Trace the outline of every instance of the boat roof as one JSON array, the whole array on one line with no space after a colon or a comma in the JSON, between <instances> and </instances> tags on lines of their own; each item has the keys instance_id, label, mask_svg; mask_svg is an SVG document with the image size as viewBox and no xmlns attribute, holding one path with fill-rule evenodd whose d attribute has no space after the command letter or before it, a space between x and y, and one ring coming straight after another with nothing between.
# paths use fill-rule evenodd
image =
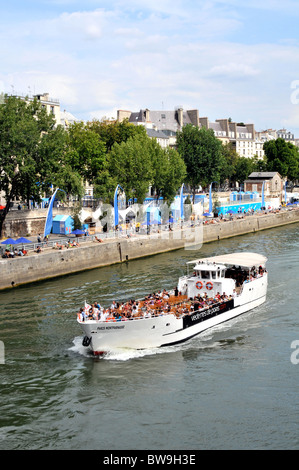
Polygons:
<instances>
[{"instance_id":1,"label":"boat roof","mask_svg":"<svg viewBox=\"0 0 299 470\"><path fill-rule=\"evenodd\" d=\"M257 253L247 252L238 252L234 253L228 254L199 259L188 262L187 264L211 263L240 266L240 267L249 268L253 266L265 265L267 258L263 255Z\"/></svg>"}]
</instances>

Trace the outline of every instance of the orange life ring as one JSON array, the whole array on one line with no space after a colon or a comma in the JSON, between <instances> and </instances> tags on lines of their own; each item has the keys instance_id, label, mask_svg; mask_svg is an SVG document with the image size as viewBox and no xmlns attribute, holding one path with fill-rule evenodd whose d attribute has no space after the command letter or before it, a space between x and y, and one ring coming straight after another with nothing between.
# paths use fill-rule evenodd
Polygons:
<instances>
[{"instance_id":1,"label":"orange life ring","mask_svg":"<svg viewBox=\"0 0 299 470\"><path fill-rule=\"evenodd\" d=\"M210 290L213 288L213 283L209 281L209 282L206 283L206 287L209 291Z\"/></svg>"},{"instance_id":2,"label":"orange life ring","mask_svg":"<svg viewBox=\"0 0 299 470\"><path fill-rule=\"evenodd\" d=\"M203 283L201 281L197 281L196 283L196 287L197 289L201 289L203 287Z\"/></svg>"}]
</instances>

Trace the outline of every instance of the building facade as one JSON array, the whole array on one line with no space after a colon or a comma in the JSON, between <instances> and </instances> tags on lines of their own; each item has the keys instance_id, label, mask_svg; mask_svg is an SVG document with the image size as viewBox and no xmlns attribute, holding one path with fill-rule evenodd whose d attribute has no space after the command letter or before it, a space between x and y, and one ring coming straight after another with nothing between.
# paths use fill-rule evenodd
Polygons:
<instances>
[{"instance_id":1,"label":"building facade","mask_svg":"<svg viewBox=\"0 0 299 470\"><path fill-rule=\"evenodd\" d=\"M283 185L284 183L282 178L278 172L254 172L249 175L248 179L244 181L244 191L251 191L261 193L263 185L264 183L264 192L265 196L268 196L272 198L278 197L282 197L283 191Z\"/></svg>"}]
</instances>

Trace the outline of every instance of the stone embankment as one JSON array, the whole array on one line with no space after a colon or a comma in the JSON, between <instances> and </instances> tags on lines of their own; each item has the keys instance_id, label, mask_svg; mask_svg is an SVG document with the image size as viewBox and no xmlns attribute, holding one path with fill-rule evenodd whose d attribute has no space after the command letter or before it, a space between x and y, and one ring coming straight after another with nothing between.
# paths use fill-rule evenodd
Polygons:
<instances>
[{"instance_id":1,"label":"stone embankment","mask_svg":"<svg viewBox=\"0 0 299 470\"><path fill-rule=\"evenodd\" d=\"M0 290L12 287L90 269L128 261L134 259L183 248L194 244L199 249L202 243L205 243L276 227L299 222L299 209L287 210L276 213L263 214L226 221L217 222L213 220L209 223L191 228L186 228L168 232L155 233L150 235L139 235L127 238L108 239L100 243L96 241L85 243L78 247L60 250L55 250L51 248L44 248L42 252L38 254L33 252L26 256L9 259L1 259L0 264L1 273L0 280Z\"/></svg>"}]
</instances>

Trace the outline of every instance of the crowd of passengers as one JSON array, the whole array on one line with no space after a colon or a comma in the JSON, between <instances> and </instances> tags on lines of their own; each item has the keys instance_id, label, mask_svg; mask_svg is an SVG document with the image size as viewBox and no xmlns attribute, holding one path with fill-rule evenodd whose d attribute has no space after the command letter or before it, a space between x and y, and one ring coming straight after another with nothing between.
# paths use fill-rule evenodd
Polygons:
<instances>
[{"instance_id":1,"label":"crowd of passengers","mask_svg":"<svg viewBox=\"0 0 299 470\"><path fill-rule=\"evenodd\" d=\"M233 267L227 269L225 275L226 278L231 278L235 280L236 282L236 287L241 287L244 282L249 281L250 281L263 275L266 270L266 269L261 266L257 267L253 266L250 271L246 271L238 267L233 266Z\"/></svg>"},{"instance_id":2,"label":"crowd of passengers","mask_svg":"<svg viewBox=\"0 0 299 470\"><path fill-rule=\"evenodd\" d=\"M80 308L79 317L81 321L91 320L104 321L121 321L132 320L138 318L148 318L155 317L172 313L179 317L189 315L198 310L210 308L214 305L232 299L236 294L235 290L232 295L220 294L219 292L213 297L209 297L207 293L200 295L188 299L187 296L183 296L176 288L173 293L169 293L165 289L149 295L142 301L134 300L130 300L126 302L115 302L114 300L109 308L103 308L97 301L90 305L86 305L85 308Z\"/></svg>"}]
</instances>

